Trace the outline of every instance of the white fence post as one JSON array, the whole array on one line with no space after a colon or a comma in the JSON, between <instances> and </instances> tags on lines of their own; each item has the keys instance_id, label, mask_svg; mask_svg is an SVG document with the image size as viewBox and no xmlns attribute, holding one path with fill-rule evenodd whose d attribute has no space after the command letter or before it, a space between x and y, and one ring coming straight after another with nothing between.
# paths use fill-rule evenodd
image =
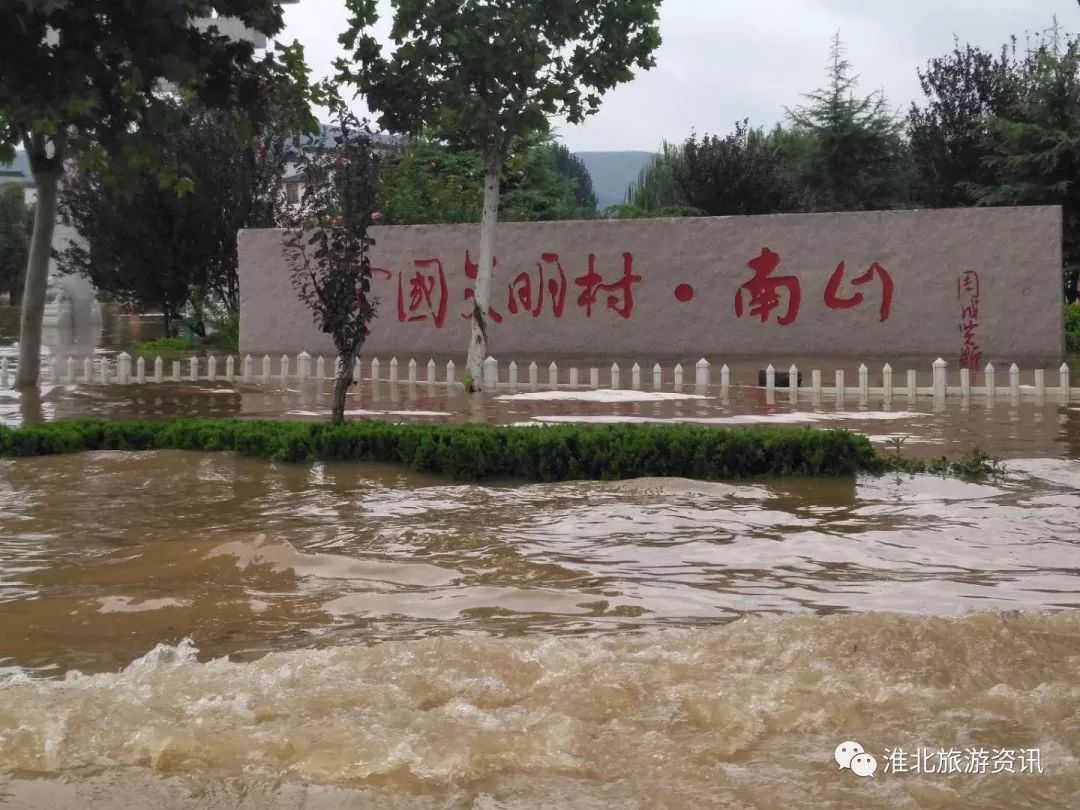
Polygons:
<instances>
[{"instance_id":1,"label":"white fence post","mask_svg":"<svg viewBox=\"0 0 1080 810\"><path fill-rule=\"evenodd\" d=\"M590 387L595 390L599 388L599 369L594 367L590 369Z\"/></svg>"},{"instance_id":2,"label":"white fence post","mask_svg":"<svg viewBox=\"0 0 1080 810\"><path fill-rule=\"evenodd\" d=\"M315 367L315 380L321 385L326 378L326 365L325 358L321 355L317 357ZM342 365L340 357L336 358L335 371ZM335 379L338 375L335 372Z\"/></svg>"},{"instance_id":3,"label":"white fence post","mask_svg":"<svg viewBox=\"0 0 1080 810\"><path fill-rule=\"evenodd\" d=\"M631 386L633 390L639 390L641 387L641 369L639 364L635 363L631 369Z\"/></svg>"},{"instance_id":4,"label":"white fence post","mask_svg":"<svg viewBox=\"0 0 1080 810\"><path fill-rule=\"evenodd\" d=\"M701 358L696 364L695 369L695 385L698 387L707 387L710 383L710 364L705 358Z\"/></svg>"},{"instance_id":5,"label":"white fence post","mask_svg":"<svg viewBox=\"0 0 1080 810\"><path fill-rule=\"evenodd\" d=\"M813 396L817 397L821 395L822 389L822 372L818 369L813 369L811 373L811 392Z\"/></svg>"},{"instance_id":6,"label":"white fence post","mask_svg":"<svg viewBox=\"0 0 1080 810\"><path fill-rule=\"evenodd\" d=\"M161 384L164 380L164 361L160 356L156 356L154 364L154 382Z\"/></svg>"},{"instance_id":7,"label":"white fence post","mask_svg":"<svg viewBox=\"0 0 1080 810\"><path fill-rule=\"evenodd\" d=\"M947 392L946 388L947 378L947 364L945 360L939 357L933 364L933 394L936 399L944 399Z\"/></svg>"},{"instance_id":8,"label":"white fence post","mask_svg":"<svg viewBox=\"0 0 1080 810\"><path fill-rule=\"evenodd\" d=\"M885 402L891 402L893 394L893 371L891 365L887 363L883 367L882 373L883 385L883 394Z\"/></svg>"},{"instance_id":9,"label":"white fence post","mask_svg":"<svg viewBox=\"0 0 1080 810\"><path fill-rule=\"evenodd\" d=\"M662 386L662 369L659 363L656 363L653 368L652 377L652 385L654 390L660 390Z\"/></svg>"},{"instance_id":10,"label":"white fence post","mask_svg":"<svg viewBox=\"0 0 1080 810\"><path fill-rule=\"evenodd\" d=\"M189 376L191 381L197 381L199 377L199 365L197 356L192 356L189 360Z\"/></svg>"},{"instance_id":11,"label":"white fence post","mask_svg":"<svg viewBox=\"0 0 1080 810\"><path fill-rule=\"evenodd\" d=\"M1059 376L1060 396L1062 403L1069 404L1071 400L1070 375L1070 371L1067 363L1063 363L1059 370Z\"/></svg>"},{"instance_id":12,"label":"white fence post","mask_svg":"<svg viewBox=\"0 0 1080 810\"><path fill-rule=\"evenodd\" d=\"M498 381L498 362L493 356L489 356L484 360L483 371L484 378L483 382L485 390L493 391L497 389Z\"/></svg>"},{"instance_id":13,"label":"white fence post","mask_svg":"<svg viewBox=\"0 0 1080 810\"><path fill-rule=\"evenodd\" d=\"M88 357L84 358L83 371L84 382L88 384L92 383L93 379L93 363L92 358Z\"/></svg>"},{"instance_id":14,"label":"white fence post","mask_svg":"<svg viewBox=\"0 0 1080 810\"><path fill-rule=\"evenodd\" d=\"M283 387L287 388L289 377L290 379L290 361L288 355L283 355L281 359L280 372L281 381Z\"/></svg>"},{"instance_id":15,"label":"white fence post","mask_svg":"<svg viewBox=\"0 0 1080 810\"><path fill-rule=\"evenodd\" d=\"M917 381L917 372L913 369L909 369L907 372L907 391L908 399L913 402L917 399L918 394Z\"/></svg>"},{"instance_id":16,"label":"white fence post","mask_svg":"<svg viewBox=\"0 0 1080 810\"><path fill-rule=\"evenodd\" d=\"M0 357L0 387L7 387L8 367L8 361L7 357Z\"/></svg>"},{"instance_id":17,"label":"white fence post","mask_svg":"<svg viewBox=\"0 0 1080 810\"><path fill-rule=\"evenodd\" d=\"M216 368L217 364L216 357L212 354L208 357L207 366L207 375L208 381L212 382L216 381Z\"/></svg>"},{"instance_id":18,"label":"white fence post","mask_svg":"<svg viewBox=\"0 0 1080 810\"><path fill-rule=\"evenodd\" d=\"M67 372L66 381L69 383L75 383L75 363L74 358L69 356L67 360Z\"/></svg>"},{"instance_id":19,"label":"white fence post","mask_svg":"<svg viewBox=\"0 0 1080 810\"><path fill-rule=\"evenodd\" d=\"M395 385L399 382L398 369L398 361L396 357L392 357L389 366L389 381L391 385Z\"/></svg>"},{"instance_id":20,"label":"white fence post","mask_svg":"<svg viewBox=\"0 0 1080 810\"><path fill-rule=\"evenodd\" d=\"M960 369L960 380L961 396L966 399L970 397L971 391L970 369L966 367Z\"/></svg>"},{"instance_id":21,"label":"white fence post","mask_svg":"<svg viewBox=\"0 0 1080 810\"><path fill-rule=\"evenodd\" d=\"M136 366L137 384L144 384L146 379L145 370L146 372L146 364L144 356L139 356L137 360Z\"/></svg>"},{"instance_id":22,"label":"white fence post","mask_svg":"<svg viewBox=\"0 0 1080 810\"><path fill-rule=\"evenodd\" d=\"M556 363L553 361L549 366L548 370L549 376L549 384L552 389L557 389L558 385L558 369Z\"/></svg>"},{"instance_id":23,"label":"white fence post","mask_svg":"<svg viewBox=\"0 0 1080 810\"><path fill-rule=\"evenodd\" d=\"M859 392L860 401L865 404L869 397L869 383L868 368L865 363L861 363L858 370Z\"/></svg>"},{"instance_id":24,"label":"white fence post","mask_svg":"<svg viewBox=\"0 0 1080 810\"><path fill-rule=\"evenodd\" d=\"M767 392L774 391L775 389L775 369L770 362L765 371L765 388Z\"/></svg>"},{"instance_id":25,"label":"white fence post","mask_svg":"<svg viewBox=\"0 0 1080 810\"><path fill-rule=\"evenodd\" d=\"M268 355L264 355L262 360L261 377L262 384L269 384L271 377L271 360Z\"/></svg>"},{"instance_id":26,"label":"white fence post","mask_svg":"<svg viewBox=\"0 0 1080 810\"><path fill-rule=\"evenodd\" d=\"M251 355L246 355L243 362L243 372L242 381L245 383L251 383L253 378L253 359Z\"/></svg>"},{"instance_id":27,"label":"white fence post","mask_svg":"<svg viewBox=\"0 0 1080 810\"><path fill-rule=\"evenodd\" d=\"M531 361L528 370L529 382L529 386L533 391L537 390L539 383L539 370L535 361Z\"/></svg>"},{"instance_id":28,"label":"white fence post","mask_svg":"<svg viewBox=\"0 0 1080 810\"><path fill-rule=\"evenodd\" d=\"M436 382L436 364L433 359L429 359L427 366L427 382L432 383Z\"/></svg>"},{"instance_id":29,"label":"white fence post","mask_svg":"<svg viewBox=\"0 0 1080 810\"><path fill-rule=\"evenodd\" d=\"M798 384L798 367L793 363L789 369L789 385L788 383L790 401L794 404L798 402L798 393L799 389Z\"/></svg>"},{"instance_id":30,"label":"white fence post","mask_svg":"<svg viewBox=\"0 0 1080 810\"><path fill-rule=\"evenodd\" d=\"M730 368L726 363L721 366L721 387L723 396L727 398L731 383L731 375Z\"/></svg>"},{"instance_id":31,"label":"white fence post","mask_svg":"<svg viewBox=\"0 0 1080 810\"><path fill-rule=\"evenodd\" d=\"M122 352L118 355L117 366L117 380L118 384L128 384L130 381L130 365L131 355L126 352Z\"/></svg>"},{"instance_id":32,"label":"white fence post","mask_svg":"<svg viewBox=\"0 0 1080 810\"><path fill-rule=\"evenodd\" d=\"M1040 402L1044 400L1046 391L1045 380L1045 370L1040 368L1034 371L1034 387L1036 396Z\"/></svg>"},{"instance_id":33,"label":"white fence post","mask_svg":"<svg viewBox=\"0 0 1080 810\"><path fill-rule=\"evenodd\" d=\"M226 368L225 377L227 382L233 383L235 379L235 360L232 355L228 355L226 359Z\"/></svg>"},{"instance_id":34,"label":"white fence post","mask_svg":"<svg viewBox=\"0 0 1080 810\"><path fill-rule=\"evenodd\" d=\"M985 392L988 399L993 400L996 396L995 371L994 366L990 363L988 363L984 370L985 382Z\"/></svg>"},{"instance_id":35,"label":"white fence post","mask_svg":"<svg viewBox=\"0 0 1080 810\"><path fill-rule=\"evenodd\" d=\"M456 383L455 374L455 365L451 359L446 366L446 383L448 386L452 386Z\"/></svg>"},{"instance_id":36,"label":"white fence post","mask_svg":"<svg viewBox=\"0 0 1080 810\"><path fill-rule=\"evenodd\" d=\"M181 362L178 360L174 360L172 363L172 381L177 382L181 381Z\"/></svg>"},{"instance_id":37,"label":"white fence post","mask_svg":"<svg viewBox=\"0 0 1080 810\"><path fill-rule=\"evenodd\" d=\"M108 384L110 382L109 375L109 363L107 357L103 356L102 355L99 370L99 380L102 385Z\"/></svg>"},{"instance_id":38,"label":"white fence post","mask_svg":"<svg viewBox=\"0 0 1080 810\"><path fill-rule=\"evenodd\" d=\"M620 388L620 367L616 364L614 362L610 370L610 386L611 390L616 390Z\"/></svg>"},{"instance_id":39,"label":"white fence post","mask_svg":"<svg viewBox=\"0 0 1080 810\"><path fill-rule=\"evenodd\" d=\"M299 382L301 386L310 378L310 371L311 355L303 350L297 357L297 374Z\"/></svg>"},{"instance_id":40,"label":"white fence post","mask_svg":"<svg viewBox=\"0 0 1080 810\"><path fill-rule=\"evenodd\" d=\"M371 362L370 366L371 372L371 381L375 383L379 382L380 368L380 363L377 357L374 357ZM448 382L453 382L453 378L448 378Z\"/></svg>"},{"instance_id":41,"label":"white fence post","mask_svg":"<svg viewBox=\"0 0 1080 810\"><path fill-rule=\"evenodd\" d=\"M1020 396L1020 370L1017 364L1014 362L1010 367L1010 396L1012 400L1018 400Z\"/></svg>"},{"instance_id":42,"label":"white fence post","mask_svg":"<svg viewBox=\"0 0 1080 810\"><path fill-rule=\"evenodd\" d=\"M515 361L511 361L508 367L508 381L509 387L516 392L518 385L518 367Z\"/></svg>"},{"instance_id":43,"label":"white fence post","mask_svg":"<svg viewBox=\"0 0 1080 810\"><path fill-rule=\"evenodd\" d=\"M569 385L572 387L578 387L579 383L579 378L578 369L576 366L569 369Z\"/></svg>"},{"instance_id":44,"label":"white fence post","mask_svg":"<svg viewBox=\"0 0 1080 810\"><path fill-rule=\"evenodd\" d=\"M673 375L674 389L676 391L681 391L683 386L684 378L684 370L681 363L677 363L674 369Z\"/></svg>"},{"instance_id":45,"label":"white fence post","mask_svg":"<svg viewBox=\"0 0 1080 810\"><path fill-rule=\"evenodd\" d=\"M408 383L414 386L417 382L418 377L417 370L417 363L415 358L411 358L408 365Z\"/></svg>"},{"instance_id":46,"label":"white fence post","mask_svg":"<svg viewBox=\"0 0 1080 810\"><path fill-rule=\"evenodd\" d=\"M835 393L837 403L842 403L844 400L846 395L845 382L845 373L841 368L835 371L834 383Z\"/></svg>"}]
</instances>

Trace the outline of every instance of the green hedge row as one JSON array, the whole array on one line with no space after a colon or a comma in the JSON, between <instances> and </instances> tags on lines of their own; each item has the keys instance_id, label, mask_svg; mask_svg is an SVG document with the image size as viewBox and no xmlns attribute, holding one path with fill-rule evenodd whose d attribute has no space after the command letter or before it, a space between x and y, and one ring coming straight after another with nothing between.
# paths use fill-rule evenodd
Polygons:
<instances>
[{"instance_id":1,"label":"green hedge row","mask_svg":"<svg viewBox=\"0 0 1080 810\"><path fill-rule=\"evenodd\" d=\"M722 429L676 425L570 425L526 427L487 425L441 425L353 422L342 425L294 421L194 420L124 421L91 419L54 422L14 429L0 427L0 456L37 456L95 450L164 450L230 451L277 461L298 462L317 460L404 463L416 471L441 474L458 479L517 478L543 481L624 479L655 476L719 479L764 475L840 476L863 472L883 473L891 471L974 477L1001 472L1000 463L977 450L961 459L912 460L876 454L868 438L845 430L779 427Z\"/></svg>"},{"instance_id":2,"label":"green hedge row","mask_svg":"<svg viewBox=\"0 0 1080 810\"><path fill-rule=\"evenodd\" d=\"M880 470L882 461L866 438L847 431L773 427L717 429L699 427L642 425L517 427L484 425L436 425L354 422L341 425L287 421L206 420L116 421L94 419L55 422L13 429L0 427L0 456L31 456L94 450L223 450L280 461L337 460L403 463L417 471L444 474L458 479L513 478L547 481L668 476L715 479L763 475L833 476Z\"/></svg>"}]
</instances>

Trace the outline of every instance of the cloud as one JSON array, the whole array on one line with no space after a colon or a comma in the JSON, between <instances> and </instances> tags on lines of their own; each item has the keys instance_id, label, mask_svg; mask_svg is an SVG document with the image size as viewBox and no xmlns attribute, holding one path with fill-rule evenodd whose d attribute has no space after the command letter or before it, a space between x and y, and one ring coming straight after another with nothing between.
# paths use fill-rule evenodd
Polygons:
<instances>
[{"instance_id":1,"label":"cloud","mask_svg":"<svg viewBox=\"0 0 1080 810\"><path fill-rule=\"evenodd\" d=\"M921 95L916 71L930 59L950 51L954 37L991 49L997 49L1012 36L1048 29L1055 13L1065 29L1080 30L1080 6L1070 0L912 0L902 4L859 0L666 0L660 11L663 44L656 55L656 67L608 94L599 113L578 127L555 122L560 136L574 150L656 149L662 140L681 141L692 131L726 133L735 121L748 117L752 123L769 127L783 119L785 108L799 105L803 94L823 84L831 36L839 31L863 92L884 90L893 108L904 110ZM341 53L336 37L345 28L347 16L343 0L304 0L286 8L287 28L282 40L300 40L316 78L332 74L332 60ZM386 39L392 10L388 0L379 0L380 20L375 33Z\"/></svg>"}]
</instances>

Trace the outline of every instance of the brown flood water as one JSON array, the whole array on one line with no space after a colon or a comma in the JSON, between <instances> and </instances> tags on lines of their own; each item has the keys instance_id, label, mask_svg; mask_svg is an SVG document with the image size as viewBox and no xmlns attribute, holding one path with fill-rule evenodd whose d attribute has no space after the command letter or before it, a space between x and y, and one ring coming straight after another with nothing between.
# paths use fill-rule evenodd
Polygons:
<instances>
[{"instance_id":1,"label":"brown flood water","mask_svg":"<svg viewBox=\"0 0 1080 810\"><path fill-rule=\"evenodd\" d=\"M1080 460L1011 460L1003 479L978 485L927 477L829 481L763 480L731 485L659 479L614 483L467 486L366 465L276 465L232 456L166 452L0 460L0 806L16 808L697 808L1070 808L1080 800ZM888 749L1039 749L1041 772L920 774L883 772ZM837 768L832 751L844 740L856 740L880 762L873 779Z\"/></svg>"}]
</instances>

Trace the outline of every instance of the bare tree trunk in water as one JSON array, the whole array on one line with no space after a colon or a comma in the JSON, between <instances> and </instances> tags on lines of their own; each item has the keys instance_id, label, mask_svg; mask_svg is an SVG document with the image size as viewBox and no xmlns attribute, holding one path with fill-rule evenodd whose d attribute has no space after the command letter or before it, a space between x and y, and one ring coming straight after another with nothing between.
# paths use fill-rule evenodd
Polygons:
<instances>
[{"instance_id":1,"label":"bare tree trunk in water","mask_svg":"<svg viewBox=\"0 0 1080 810\"><path fill-rule=\"evenodd\" d=\"M19 365L15 383L16 387L21 389L37 387L39 381L43 318L48 281L49 264L55 224L59 170L52 169L33 173L38 188L33 232L22 298Z\"/></svg>"},{"instance_id":2,"label":"bare tree trunk in water","mask_svg":"<svg viewBox=\"0 0 1080 810\"><path fill-rule=\"evenodd\" d=\"M474 309L466 367L471 376L471 391L481 391L483 387L483 365L488 353L487 320L491 297L491 286L493 278L493 247L495 231L498 220L502 160L501 151L487 155L485 166L484 208L481 229L481 240L479 256L479 268L475 286Z\"/></svg>"},{"instance_id":3,"label":"bare tree trunk in water","mask_svg":"<svg viewBox=\"0 0 1080 810\"><path fill-rule=\"evenodd\" d=\"M342 424L345 420L346 399L354 381L354 366L358 352L353 352L350 357L339 357L341 369L336 379L332 408L331 424Z\"/></svg>"}]
</instances>

